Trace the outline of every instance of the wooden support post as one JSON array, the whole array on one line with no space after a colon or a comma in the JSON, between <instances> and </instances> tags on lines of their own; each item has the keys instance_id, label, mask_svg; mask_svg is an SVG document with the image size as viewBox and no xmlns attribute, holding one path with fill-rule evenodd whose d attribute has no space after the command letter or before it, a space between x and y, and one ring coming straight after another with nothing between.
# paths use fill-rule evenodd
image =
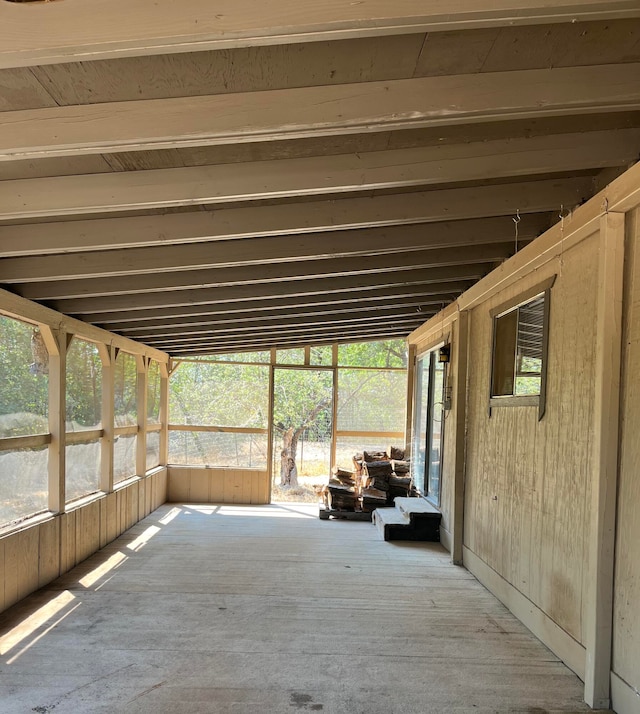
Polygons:
<instances>
[{"instance_id":1,"label":"wooden support post","mask_svg":"<svg viewBox=\"0 0 640 714\"><path fill-rule=\"evenodd\" d=\"M103 492L110 494L113 490L113 465L114 459L113 455L114 439L114 376L116 353L115 348L111 345L98 345L102 362L102 417L103 437L101 441L101 474L100 487Z\"/></svg>"},{"instance_id":2,"label":"wooden support post","mask_svg":"<svg viewBox=\"0 0 640 714\"><path fill-rule=\"evenodd\" d=\"M143 477L146 472L146 458L147 394L148 368L149 360L146 356L140 355L136 355L137 375L136 398L137 408L137 421L138 431L136 443L136 474Z\"/></svg>"},{"instance_id":3,"label":"wooden support post","mask_svg":"<svg viewBox=\"0 0 640 714\"><path fill-rule=\"evenodd\" d=\"M160 363L161 376L160 407L160 419L162 427L160 434L160 451L159 456L161 465L166 467L169 457L169 442L168 435L169 413L169 382L171 371L170 366L166 363Z\"/></svg>"},{"instance_id":4,"label":"wooden support post","mask_svg":"<svg viewBox=\"0 0 640 714\"><path fill-rule=\"evenodd\" d=\"M49 444L48 473L48 506L50 511L56 514L65 512L65 477L66 455L66 368L67 334L64 330L53 330L45 325L41 325L40 329L49 353L49 430L51 434L51 440Z\"/></svg>"},{"instance_id":5,"label":"wooden support post","mask_svg":"<svg viewBox=\"0 0 640 714\"><path fill-rule=\"evenodd\" d=\"M413 432L413 426L415 395L415 380L417 357L417 349L415 344L408 344L407 381L407 388L405 422L405 450L406 454L412 456L411 451Z\"/></svg>"},{"instance_id":6,"label":"wooden support post","mask_svg":"<svg viewBox=\"0 0 640 714\"><path fill-rule=\"evenodd\" d=\"M330 457L330 467L336 466L337 444L337 438L336 434L337 430L338 406L338 371L337 367L338 361L338 344L331 345L332 353L332 358L331 362L333 369L333 382L332 405L332 431Z\"/></svg>"},{"instance_id":7,"label":"wooden support post","mask_svg":"<svg viewBox=\"0 0 640 714\"><path fill-rule=\"evenodd\" d=\"M454 433L453 498L451 513L451 527L452 541L451 554L452 562L457 565L462 565L463 561L464 494L465 487L466 421L469 318L467 311L461 311L453 326L453 359L451 364L455 367L455 372L451 375L450 384L452 388L452 395L454 415L453 429Z\"/></svg>"},{"instance_id":8,"label":"wooden support post","mask_svg":"<svg viewBox=\"0 0 640 714\"><path fill-rule=\"evenodd\" d=\"M271 352L271 364L269 370L268 403L268 419L267 430L268 434L267 449L267 463L268 485L268 498L267 502L271 504L272 493L273 471L273 449L274 443L273 418L274 404L273 406L274 395L274 375L276 355L276 351L272 347Z\"/></svg>"},{"instance_id":9,"label":"wooden support post","mask_svg":"<svg viewBox=\"0 0 640 714\"><path fill-rule=\"evenodd\" d=\"M612 650L614 562L619 431L620 373L621 366L625 219L625 213L607 213L600 219L600 245L597 293L596 374L594 416L593 469L592 475L589 550L589 588L587 594L585 617L586 666L585 671L585 702L595 709L607 709L610 704L610 677Z\"/></svg>"}]
</instances>

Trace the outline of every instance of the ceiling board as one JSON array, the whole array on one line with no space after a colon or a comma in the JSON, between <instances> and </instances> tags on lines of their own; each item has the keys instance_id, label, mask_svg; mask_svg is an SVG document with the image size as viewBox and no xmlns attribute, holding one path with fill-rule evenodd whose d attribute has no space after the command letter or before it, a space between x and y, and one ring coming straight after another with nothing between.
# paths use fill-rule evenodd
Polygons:
<instances>
[{"instance_id":1,"label":"ceiling board","mask_svg":"<svg viewBox=\"0 0 640 714\"><path fill-rule=\"evenodd\" d=\"M13 3L0 3L0 67L63 63L76 59L98 59L112 57L155 55L218 48L262 46L358 37L369 37L484 27L615 19L640 16L640 8L635 0L565 0L553 3L528 0L502 0L488 4L479 0L458 0L448 3L445 10L437 0L369 0L365 3L345 3L338 0L298 0L294 5L288 0L277 0L256 4L254 0L218 0L214 5L208 0L190 0L178 4L173 0L111 0L101 5L65 2L38 5L29 8Z\"/></svg>"},{"instance_id":2,"label":"ceiling board","mask_svg":"<svg viewBox=\"0 0 640 714\"><path fill-rule=\"evenodd\" d=\"M4 130L0 137L0 158L4 159L68 155L223 144L329 135L368 133L383 130L482 122L517 118L526 119L537 115L558 116L640 109L640 63L628 64L505 72L423 78L219 95L136 101L30 110L3 113Z\"/></svg>"},{"instance_id":3,"label":"ceiling board","mask_svg":"<svg viewBox=\"0 0 640 714\"><path fill-rule=\"evenodd\" d=\"M365 273L380 273L446 266L459 266L477 263L492 263L506 259L515 249L510 242L450 248L440 248L393 254L326 259L202 269L142 274L127 276L34 282L18 284L15 289L21 296L34 300L59 300L79 296L103 296L161 291L189 290L195 287L225 286L329 277L334 278Z\"/></svg>"},{"instance_id":4,"label":"ceiling board","mask_svg":"<svg viewBox=\"0 0 640 714\"><path fill-rule=\"evenodd\" d=\"M372 289L432 283L440 285L448 282L475 281L486 275L493 266L492 264L476 264L401 270L391 272L365 273L336 277L313 277L276 283L272 282L204 287L193 285L188 289L155 291L138 294L134 297L128 294L120 295L78 297L51 301L51 306L64 313L80 316L89 313L102 313L125 310L134 313L143 310L179 306L218 303L234 303L257 299L263 297L270 298L312 295L333 295L365 292Z\"/></svg>"}]
</instances>

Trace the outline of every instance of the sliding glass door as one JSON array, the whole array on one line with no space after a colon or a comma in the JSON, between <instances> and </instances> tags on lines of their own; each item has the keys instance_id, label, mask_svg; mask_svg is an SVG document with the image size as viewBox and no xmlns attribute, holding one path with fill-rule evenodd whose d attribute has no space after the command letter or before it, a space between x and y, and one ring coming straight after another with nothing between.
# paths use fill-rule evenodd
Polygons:
<instances>
[{"instance_id":1,"label":"sliding glass door","mask_svg":"<svg viewBox=\"0 0 640 714\"><path fill-rule=\"evenodd\" d=\"M434 350L418 358L416 369L416 393L413 432L412 465L415 487L419 493L435 504L439 506L444 439L444 427L445 413L444 409L446 365L438 360L438 350Z\"/></svg>"}]
</instances>

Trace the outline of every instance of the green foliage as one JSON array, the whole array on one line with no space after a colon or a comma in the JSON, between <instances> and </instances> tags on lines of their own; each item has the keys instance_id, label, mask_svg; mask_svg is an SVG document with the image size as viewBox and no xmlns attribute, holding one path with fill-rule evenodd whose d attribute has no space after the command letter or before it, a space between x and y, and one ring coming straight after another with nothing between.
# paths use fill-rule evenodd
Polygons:
<instances>
[{"instance_id":1,"label":"green foliage","mask_svg":"<svg viewBox=\"0 0 640 714\"><path fill-rule=\"evenodd\" d=\"M31 344L34 329L31 325L0 315L0 437L8 437L48 432L48 376L36 369L35 360Z\"/></svg>"},{"instance_id":2,"label":"green foliage","mask_svg":"<svg viewBox=\"0 0 640 714\"><path fill-rule=\"evenodd\" d=\"M149 423L160 423L160 407L161 385L161 379L160 366L158 362L152 360L149 365L147 376L147 419Z\"/></svg>"},{"instance_id":3,"label":"green foliage","mask_svg":"<svg viewBox=\"0 0 640 714\"><path fill-rule=\"evenodd\" d=\"M304 365L304 348L294 348L292 349L280 349L276 351L276 360L277 364L288 365Z\"/></svg>"},{"instance_id":4,"label":"green foliage","mask_svg":"<svg viewBox=\"0 0 640 714\"><path fill-rule=\"evenodd\" d=\"M116 359L114 373L114 402L115 422L117 426L137 425L137 366L135 356L121 351Z\"/></svg>"},{"instance_id":5,"label":"green foliage","mask_svg":"<svg viewBox=\"0 0 640 714\"><path fill-rule=\"evenodd\" d=\"M189 424L209 426L225 426L251 428L266 428L268 420L268 399L269 367L257 365L226 364L186 362L181 364L172 375L170 382L170 422L174 424Z\"/></svg>"},{"instance_id":6,"label":"green foliage","mask_svg":"<svg viewBox=\"0 0 640 714\"><path fill-rule=\"evenodd\" d=\"M320 441L331 437L332 395L333 373L328 370L286 369L276 369L274 377L274 424L279 431L283 432L290 428L299 431L310 428L308 439Z\"/></svg>"},{"instance_id":7,"label":"green foliage","mask_svg":"<svg viewBox=\"0 0 640 714\"><path fill-rule=\"evenodd\" d=\"M66 420L86 428L97 428L101 422L102 396L102 364L97 345L78 338L74 338L67 352L66 389Z\"/></svg>"},{"instance_id":8,"label":"green foliage","mask_svg":"<svg viewBox=\"0 0 640 714\"><path fill-rule=\"evenodd\" d=\"M338 345L338 365L342 366L361 367L395 368L407 368L407 351L406 342L401 339L394 339L372 342L364 342Z\"/></svg>"}]
</instances>

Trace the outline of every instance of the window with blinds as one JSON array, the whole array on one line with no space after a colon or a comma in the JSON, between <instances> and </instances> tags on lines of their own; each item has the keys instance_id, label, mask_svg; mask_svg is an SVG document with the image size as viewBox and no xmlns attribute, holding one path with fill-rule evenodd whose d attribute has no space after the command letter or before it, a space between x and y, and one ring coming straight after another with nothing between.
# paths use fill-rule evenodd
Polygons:
<instances>
[{"instance_id":1,"label":"window with blinds","mask_svg":"<svg viewBox=\"0 0 640 714\"><path fill-rule=\"evenodd\" d=\"M545 368L550 290L547 289L526 301L493 314L494 319L491 385L491 406L541 404L540 397L544 397L545 385Z\"/></svg>"}]
</instances>

